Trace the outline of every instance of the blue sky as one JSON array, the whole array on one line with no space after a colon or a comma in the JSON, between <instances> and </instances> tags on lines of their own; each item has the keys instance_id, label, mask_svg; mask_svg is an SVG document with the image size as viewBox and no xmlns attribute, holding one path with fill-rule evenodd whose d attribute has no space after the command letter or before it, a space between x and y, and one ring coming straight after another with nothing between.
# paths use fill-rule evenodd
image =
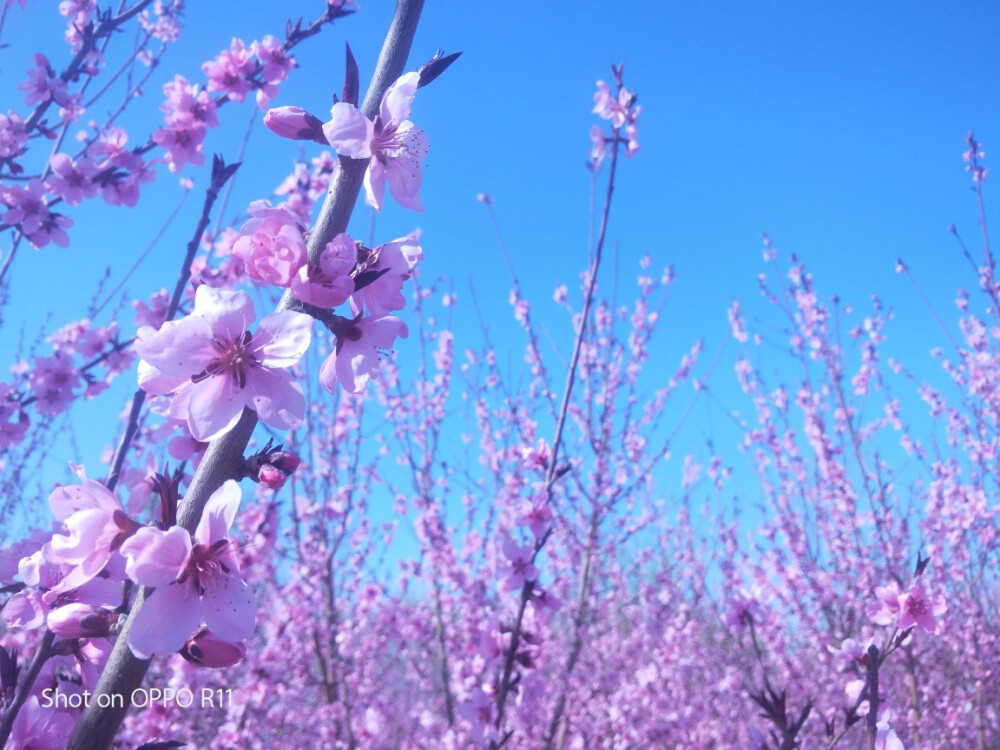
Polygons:
<instances>
[{"instance_id":1,"label":"blue sky","mask_svg":"<svg viewBox=\"0 0 1000 750\"><path fill-rule=\"evenodd\" d=\"M555 2L516 4L463 0L428 0L411 59L413 68L440 48L464 54L448 73L417 96L412 119L428 133L432 145L424 169L423 215L389 207L376 223L376 239L388 240L421 226L426 256L423 274L452 277L460 302L468 303L470 282L501 346L521 347L507 304L506 273L477 193L489 193L527 296L555 335L569 341L567 322L552 316L551 291L558 280L571 285L586 261L589 176L584 169L595 79L610 77L609 63L625 61L626 83L641 97L640 152L620 173L609 239L619 247L621 276L630 286L637 257L648 252L656 265L674 264L678 278L667 315L661 367L668 370L697 337L705 337L709 353L729 335L725 309L738 296L751 313L764 309L757 296L762 230L770 233L779 249L805 259L824 298L835 293L862 306L876 292L899 314L889 338L918 369L931 370L927 330L933 321L893 264L902 255L948 322L956 288L976 285L947 230L953 222L975 248L977 214L961 159L964 134L974 128L989 157L1000 140L1000 5L984 2L803 3L797 2ZM80 315L106 265L119 275L154 235L181 195L175 177L164 173L133 212L92 204L71 214L76 222L71 249L20 250L0 351L9 359L24 324L29 338L50 314L49 330ZM182 42L169 53L143 104L129 115L136 142L159 124L159 86L177 72L199 81L199 67L238 35L247 40L282 31L287 14L313 17L321 3L192 2ZM342 84L344 42L351 42L365 85L394 4L368 0L359 12L302 46L297 69L274 105L294 104L323 115ZM68 57L55 4L36 1L11 9L1 41L2 108L25 109L16 88L35 48L45 48L57 67ZM275 138L257 125L226 216L234 220L250 200L266 198L288 172L300 145ZM170 285L201 203L197 191L128 287L138 297ZM205 148L232 159L251 112L250 105L222 109L223 128L210 136ZM459 322L460 348L478 341L475 325ZM94 454L115 432L108 423L84 450ZM366 237L369 212L361 206L351 230ZM85 405L83 415L107 415L119 406ZM198 188L207 183L207 169L189 170ZM733 379L727 366L715 376L728 389ZM705 425L694 425L690 436L705 437ZM314 157L321 147L307 144L305 154Z\"/></svg>"}]
</instances>

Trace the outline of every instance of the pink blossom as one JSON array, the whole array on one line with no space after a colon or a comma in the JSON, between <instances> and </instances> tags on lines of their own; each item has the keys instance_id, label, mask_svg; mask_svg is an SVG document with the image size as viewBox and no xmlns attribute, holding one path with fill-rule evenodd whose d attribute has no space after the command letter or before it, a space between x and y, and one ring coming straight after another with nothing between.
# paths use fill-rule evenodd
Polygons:
<instances>
[{"instance_id":1,"label":"pink blossom","mask_svg":"<svg viewBox=\"0 0 1000 750\"><path fill-rule=\"evenodd\" d=\"M156 178L156 173L151 167L151 163L145 162L141 156L130 151L122 150L111 156L100 165L102 169L114 167L113 176L102 182L102 197L108 205L133 207L137 204L140 192L139 188L140 184L152 181Z\"/></svg>"},{"instance_id":2,"label":"pink blossom","mask_svg":"<svg viewBox=\"0 0 1000 750\"><path fill-rule=\"evenodd\" d=\"M423 208L418 194L422 179L420 162L429 148L426 135L409 120L411 106L420 78L419 72L410 72L399 78L386 92L382 100L379 113L374 122L370 121L352 104L340 101L331 108L331 119L323 128L328 141L340 155L356 159L370 159L365 178L365 186L368 204L381 211L386 181L393 197L401 206L419 211Z\"/></svg>"},{"instance_id":3,"label":"pink blossom","mask_svg":"<svg viewBox=\"0 0 1000 750\"><path fill-rule=\"evenodd\" d=\"M202 124L207 128L213 128L218 127L218 121L215 102L209 94L195 85L190 84L182 75L175 75L174 81L164 84L163 91L167 98L160 108L165 114L165 119L169 127L181 122Z\"/></svg>"},{"instance_id":4,"label":"pink blossom","mask_svg":"<svg viewBox=\"0 0 1000 750\"><path fill-rule=\"evenodd\" d=\"M642 107L637 105L630 109L627 116L625 131L626 137L626 155L629 159L640 151L640 146L638 142L638 118L642 111Z\"/></svg>"},{"instance_id":5,"label":"pink blossom","mask_svg":"<svg viewBox=\"0 0 1000 750\"><path fill-rule=\"evenodd\" d=\"M47 543L39 550L19 560L18 575L27 586L10 598L3 608L3 619L8 627L14 629L35 629L45 624L52 611L74 603L81 603L97 607L115 608L121 601L121 586L108 578L96 577L87 580L77 588L65 590L60 585L66 574L74 572L65 565L50 560L51 546Z\"/></svg>"},{"instance_id":6,"label":"pink blossom","mask_svg":"<svg viewBox=\"0 0 1000 750\"><path fill-rule=\"evenodd\" d=\"M917 576L906 592L901 592L895 581L884 587L877 587L875 592L879 603L874 605L870 613L872 620L880 625L889 625L893 624L901 630L912 628L918 628L934 636L941 631L936 618L947 611L947 604L942 599L932 599L926 590L922 576Z\"/></svg>"},{"instance_id":7,"label":"pink blossom","mask_svg":"<svg viewBox=\"0 0 1000 750\"><path fill-rule=\"evenodd\" d=\"M130 648L138 658L147 658L154 653L168 654L178 650L203 623L220 639L233 643L247 639L254 631L254 593L239 574L239 564L228 535L241 500L240 488L234 480L228 480L209 497L193 538L184 528L175 526L165 531L152 527L143 528L122 545L121 552L127 558L126 571L131 579L141 585L158 587L147 597L128 634Z\"/></svg>"},{"instance_id":8,"label":"pink blossom","mask_svg":"<svg viewBox=\"0 0 1000 750\"><path fill-rule=\"evenodd\" d=\"M28 386L33 392L36 398L35 407L40 413L51 416L61 413L73 399L74 389L80 382L80 374L70 354L56 350L51 357L36 357L28 378Z\"/></svg>"},{"instance_id":9,"label":"pink blossom","mask_svg":"<svg viewBox=\"0 0 1000 750\"><path fill-rule=\"evenodd\" d=\"M38 697L32 695L17 714L14 720L5 750L59 750L65 747L75 723L74 717L66 711L56 711L51 708L44 708L40 705Z\"/></svg>"},{"instance_id":10,"label":"pink blossom","mask_svg":"<svg viewBox=\"0 0 1000 750\"><path fill-rule=\"evenodd\" d=\"M215 60L202 64L202 71L208 78L207 90L211 92L221 92L241 103L253 86L252 77L256 67L252 52L240 39L232 38L230 50L223 50Z\"/></svg>"},{"instance_id":11,"label":"pink blossom","mask_svg":"<svg viewBox=\"0 0 1000 750\"><path fill-rule=\"evenodd\" d=\"M846 667L863 666L867 664L868 660L868 648L874 643L873 639L870 639L864 644L852 638L848 638L844 640L839 648L829 645L827 646L827 650L839 660Z\"/></svg>"},{"instance_id":12,"label":"pink blossom","mask_svg":"<svg viewBox=\"0 0 1000 750\"><path fill-rule=\"evenodd\" d=\"M182 6L178 3L158 1L152 6L155 14L155 20L151 20L148 12L140 13L140 23L145 31L149 31L155 39L168 43L177 41L180 36L180 26L177 20L173 15L176 9Z\"/></svg>"},{"instance_id":13,"label":"pink blossom","mask_svg":"<svg viewBox=\"0 0 1000 750\"><path fill-rule=\"evenodd\" d=\"M357 314L363 307L373 316L384 315L392 311L404 309L406 303L402 293L403 284L412 274L417 264L423 257L422 250L414 237L405 237L375 248L365 265L365 270L381 274L371 283L367 284L352 296L352 309Z\"/></svg>"},{"instance_id":14,"label":"pink blossom","mask_svg":"<svg viewBox=\"0 0 1000 750\"><path fill-rule=\"evenodd\" d=\"M207 92L189 84L183 76L177 75L173 81L164 85L164 92L167 98L161 108L165 113L165 126L156 131L152 139L169 152L165 159L172 173L178 171L187 163L198 165L203 163L202 145L208 128L217 127L216 104Z\"/></svg>"},{"instance_id":15,"label":"pink blossom","mask_svg":"<svg viewBox=\"0 0 1000 750\"><path fill-rule=\"evenodd\" d=\"M272 35L266 35L259 41L255 41L251 47L251 51L263 64L262 76L265 81L275 83L284 81L295 64L295 60L288 56L281 42Z\"/></svg>"},{"instance_id":16,"label":"pink blossom","mask_svg":"<svg viewBox=\"0 0 1000 750\"><path fill-rule=\"evenodd\" d=\"M243 262L248 276L259 284L289 287L301 267L306 263L307 255L306 243L297 216L284 206L272 207L267 201L259 200L251 203L249 207L250 219L241 228L239 238L233 243L233 254Z\"/></svg>"},{"instance_id":17,"label":"pink blossom","mask_svg":"<svg viewBox=\"0 0 1000 750\"><path fill-rule=\"evenodd\" d=\"M901 594L898 584L894 581L885 586L875 588L875 592L878 602L872 605L869 613L872 620L879 625L892 625L902 609L900 600Z\"/></svg>"},{"instance_id":18,"label":"pink blossom","mask_svg":"<svg viewBox=\"0 0 1000 750\"><path fill-rule=\"evenodd\" d=\"M517 524L521 526L528 526L536 539L541 539L552 526L553 515L547 501L546 492L540 492L532 498L523 500L521 504L520 513L517 519Z\"/></svg>"},{"instance_id":19,"label":"pink blossom","mask_svg":"<svg viewBox=\"0 0 1000 750\"><path fill-rule=\"evenodd\" d=\"M162 289L152 294L148 304L140 300L133 300L132 305L135 314L133 322L137 327L150 326L157 329L163 324L169 306L170 296L166 289Z\"/></svg>"},{"instance_id":20,"label":"pink blossom","mask_svg":"<svg viewBox=\"0 0 1000 750\"><path fill-rule=\"evenodd\" d=\"M25 186L17 185L8 185L0 197L10 208L0 218L4 223L18 225L34 248L39 249L52 242L61 247L67 247L70 241L64 229L73 226L72 220L49 210L45 200L45 184L40 180L32 177Z\"/></svg>"},{"instance_id":21,"label":"pink blossom","mask_svg":"<svg viewBox=\"0 0 1000 750\"><path fill-rule=\"evenodd\" d=\"M59 5L59 13L69 19L64 37L74 51L78 51L82 46L84 39L82 29L86 28L91 21L93 13L97 8L96 0L63 0Z\"/></svg>"},{"instance_id":22,"label":"pink blossom","mask_svg":"<svg viewBox=\"0 0 1000 750\"><path fill-rule=\"evenodd\" d=\"M472 739L477 742L494 741L498 740L499 736L494 723L496 719L496 710L495 701L480 688L476 688L467 700L458 707L458 714L471 723L472 729Z\"/></svg>"},{"instance_id":23,"label":"pink blossom","mask_svg":"<svg viewBox=\"0 0 1000 750\"><path fill-rule=\"evenodd\" d=\"M626 122L628 110L633 100L633 96L625 87L620 87L617 97L608 85L600 79L597 83L598 90L594 95L595 106L592 111L604 119L611 120L612 127L616 129L621 128Z\"/></svg>"},{"instance_id":24,"label":"pink blossom","mask_svg":"<svg viewBox=\"0 0 1000 750\"><path fill-rule=\"evenodd\" d=\"M501 546L504 556L508 559L510 566L506 575L506 582L509 590L520 590L528 582L536 581L538 574L538 568L532 563L533 551L530 546L521 546L509 538L505 538Z\"/></svg>"},{"instance_id":25,"label":"pink blossom","mask_svg":"<svg viewBox=\"0 0 1000 750\"><path fill-rule=\"evenodd\" d=\"M27 139L23 119L15 112L10 111L5 115L0 114L0 158L16 157L23 153Z\"/></svg>"},{"instance_id":26,"label":"pink blossom","mask_svg":"<svg viewBox=\"0 0 1000 750\"><path fill-rule=\"evenodd\" d=\"M26 105L31 107L51 99L62 106L69 102L66 83L57 77L45 55L39 52L34 55L35 67L28 71L29 79L18 86L18 90L26 93Z\"/></svg>"},{"instance_id":27,"label":"pink blossom","mask_svg":"<svg viewBox=\"0 0 1000 750\"><path fill-rule=\"evenodd\" d=\"M331 394L336 391L338 381L345 390L351 393L359 393L365 389L369 380L378 378L380 373L380 355L390 350L397 336L405 339L409 333L406 325L394 316L360 317L353 320L346 320L336 332L337 339L334 351L324 362L320 371L320 382Z\"/></svg>"},{"instance_id":28,"label":"pink blossom","mask_svg":"<svg viewBox=\"0 0 1000 750\"><path fill-rule=\"evenodd\" d=\"M91 159L86 157L74 161L66 153L54 154L50 160L50 166L53 172L46 180L46 185L49 191L63 198L68 205L75 206L82 202L84 198L90 198L96 196L100 186L92 180L97 170Z\"/></svg>"},{"instance_id":29,"label":"pink blossom","mask_svg":"<svg viewBox=\"0 0 1000 750\"><path fill-rule=\"evenodd\" d=\"M257 104L260 109L265 109L271 99L277 95L277 85L286 79L295 62L287 53L282 43L271 35L266 35L261 41L252 43L251 51L262 64L261 76L264 82L257 92Z\"/></svg>"},{"instance_id":30,"label":"pink blossom","mask_svg":"<svg viewBox=\"0 0 1000 750\"><path fill-rule=\"evenodd\" d=\"M100 131L98 135L97 139L90 147L88 153L95 158L99 158L103 157L110 159L118 155L126 153L125 148L127 144L128 138L127 132L123 129L115 126L110 126Z\"/></svg>"},{"instance_id":31,"label":"pink blossom","mask_svg":"<svg viewBox=\"0 0 1000 750\"><path fill-rule=\"evenodd\" d=\"M158 129L153 135L152 140L167 151L164 160L171 172L177 172L189 163L200 167L204 162L204 156L202 152L206 129L203 124L193 121L178 121L167 127Z\"/></svg>"},{"instance_id":32,"label":"pink blossom","mask_svg":"<svg viewBox=\"0 0 1000 750\"><path fill-rule=\"evenodd\" d=\"M353 239L347 233L341 233L326 245L320 256L318 263L309 263L301 267L291 283L292 293L303 302L322 308L332 308L344 303L354 291L355 282L351 274L357 262L357 248Z\"/></svg>"},{"instance_id":33,"label":"pink blossom","mask_svg":"<svg viewBox=\"0 0 1000 750\"><path fill-rule=\"evenodd\" d=\"M139 526L126 515L116 496L100 483L88 478L82 467L76 466L75 471L83 484L57 487L50 495L49 504L54 517L63 523L68 534L55 534L52 538L47 555L48 560L72 567L52 591L64 592L81 586L103 570L114 552Z\"/></svg>"},{"instance_id":34,"label":"pink blossom","mask_svg":"<svg viewBox=\"0 0 1000 750\"><path fill-rule=\"evenodd\" d=\"M262 422L286 430L301 421L305 405L303 391L286 370L302 357L310 343L312 318L304 314L288 311L271 314L262 319L256 334L246 329L255 319L253 304L246 292L217 290L202 285L197 289L193 313L181 320L164 323L160 331L145 326L137 332L136 350L144 360L140 365L140 386L153 395L174 394L169 410L171 416L186 421L194 438L199 441L209 441L230 430L238 421L244 407L255 410Z\"/></svg>"},{"instance_id":35,"label":"pink blossom","mask_svg":"<svg viewBox=\"0 0 1000 750\"><path fill-rule=\"evenodd\" d=\"M912 627L916 627L932 635L937 635L941 630L936 618L947 611L947 604L942 599L933 599L928 593L924 584L923 576L917 576L907 591L900 598L901 611L897 627L904 630Z\"/></svg>"}]
</instances>

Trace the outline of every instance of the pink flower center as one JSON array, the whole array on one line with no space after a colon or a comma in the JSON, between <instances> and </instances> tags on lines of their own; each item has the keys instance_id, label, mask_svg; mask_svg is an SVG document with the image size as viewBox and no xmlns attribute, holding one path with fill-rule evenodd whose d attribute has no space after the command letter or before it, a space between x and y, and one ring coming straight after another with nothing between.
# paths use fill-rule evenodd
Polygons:
<instances>
[{"instance_id":1,"label":"pink flower center","mask_svg":"<svg viewBox=\"0 0 1000 750\"><path fill-rule=\"evenodd\" d=\"M393 123L384 124L379 116L375 118L374 125L374 134L371 146L373 154L384 164L387 158L398 157L403 153L408 152L414 156L420 158L424 157L419 142L420 129L412 128L401 133L397 130L397 125Z\"/></svg>"},{"instance_id":2,"label":"pink flower center","mask_svg":"<svg viewBox=\"0 0 1000 750\"><path fill-rule=\"evenodd\" d=\"M251 332L245 330L235 342L229 343L217 336L213 339L213 343L219 353L202 372L192 376L192 382L197 383L216 375L229 375L237 387L242 388L246 386L248 371L261 366L250 349L252 338Z\"/></svg>"},{"instance_id":3,"label":"pink flower center","mask_svg":"<svg viewBox=\"0 0 1000 750\"><path fill-rule=\"evenodd\" d=\"M184 570L178 579L181 584L188 580L199 594L203 595L216 579L224 575L228 575L230 571L229 567L220 559L225 551L229 543L228 539L220 539L209 547L199 544L194 545Z\"/></svg>"}]
</instances>

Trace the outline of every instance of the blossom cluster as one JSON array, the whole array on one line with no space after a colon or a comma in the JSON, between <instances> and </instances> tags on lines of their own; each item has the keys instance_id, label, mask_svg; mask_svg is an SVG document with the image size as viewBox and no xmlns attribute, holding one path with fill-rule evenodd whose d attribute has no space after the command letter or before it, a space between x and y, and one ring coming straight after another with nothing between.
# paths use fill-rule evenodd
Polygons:
<instances>
[{"instance_id":1,"label":"blossom cluster","mask_svg":"<svg viewBox=\"0 0 1000 750\"><path fill-rule=\"evenodd\" d=\"M21 585L2 610L6 626L19 632L45 627L76 647L48 666L58 690L92 690L110 652L106 638L114 637L138 590L135 585L156 587L127 633L129 646L138 657L179 652L200 666L221 667L236 663L247 652L242 642L254 632L253 594L240 575L240 567L229 533L242 496L237 482L229 480L211 495L194 535L175 525L178 477L158 475L142 479L132 487L127 507L102 484L88 478L81 467L75 467L81 484L59 486L50 494L49 507L62 528L33 552L17 559L19 552L43 541L30 538L18 547L4 550L0 579L9 582L15 569ZM141 511L152 490L160 496L162 512L156 525L143 526L131 517ZM32 693L41 698L42 684Z\"/></svg>"},{"instance_id":2,"label":"blossom cluster","mask_svg":"<svg viewBox=\"0 0 1000 750\"><path fill-rule=\"evenodd\" d=\"M58 149L33 175L27 162L29 139L40 136L63 139L87 111L82 92L106 65L100 40L123 27L130 14L104 19L93 0L68 0L59 4L59 11L69 19L66 40L76 55L70 66L58 73L43 53L36 54L26 80L18 86L31 113L26 116L12 109L0 117L0 220L6 228L14 228L37 250L51 243L67 248L73 220L55 207L64 204L72 208L99 195L108 205L134 207L139 199L142 185L156 178L156 165L163 162L172 173L204 162L203 147L207 131L218 126L216 108L230 100L242 102L248 93L256 91L258 105L264 109L296 63L288 51L302 38L347 11L332 4L309 31L290 27L284 41L270 35L249 44L234 38L229 48L201 66L206 78L205 84L191 83L180 74L164 86L164 123L147 141L129 146L129 134L110 117L103 125L94 120L77 132L78 151ZM166 45L178 40L182 0L169 0L139 14L138 22L145 32L134 53L135 61L153 67L163 55ZM143 77L126 91L125 104L140 96ZM58 106L58 120L52 123L44 115ZM154 40L160 43L158 51L151 48Z\"/></svg>"},{"instance_id":3,"label":"blossom cluster","mask_svg":"<svg viewBox=\"0 0 1000 750\"><path fill-rule=\"evenodd\" d=\"M381 212L387 183L392 196L400 205L413 210L423 210L419 192L422 181L421 162L430 147L425 133L409 120L413 100L422 80L422 71L406 73L392 84L386 92L374 119L369 119L357 108L357 102L341 101L332 105L329 122L323 123L315 116L297 107L285 107L269 110L264 121L272 131L284 137L329 143L339 155L368 162L364 182L368 204Z\"/></svg>"},{"instance_id":4,"label":"blossom cluster","mask_svg":"<svg viewBox=\"0 0 1000 750\"><path fill-rule=\"evenodd\" d=\"M20 359L10 367L15 379L8 383L0 382L0 449L10 449L22 441L31 424L31 409L43 418L56 417L67 410L75 398L91 399L103 392L117 376L132 366L134 356L128 341L121 341L118 324L114 322L104 326L95 326L88 317L65 325L46 339L52 348L49 354Z\"/></svg>"},{"instance_id":5,"label":"blossom cluster","mask_svg":"<svg viewBox=\"0 0 1000 750\"><path fill-rule=\"evenodd\" d=\"M318 159L314 176L298 169L288 192L301 198L276 207L261 199L248 206L249 218L237 233L224 241L239 266L227 281L243 276L260 286L288 289L299 308L320 319L334 336L334 346L319 370L319 382L331 393L339 387L358 394L379 374L382 353L390 351L396 338L408 336L407 326L393 313L406 307L402 289L423 255L416 236L404 237L369 250L345 233L338 234L310 261L303 219L331 168L329 160ZM193 313L180 320L139 328L136 349L140 356L140 386L154 396L170 396L168 416L186 423L194 440L205 443L233 429L245 407L253 410L264 423L280 429L292 429L302 420L306 404L302 390L287 371L302 358L310 344L312 320L305 312L286 310L266 316L255 333L249 329L256 317L252 300L245 292L213 288L210 281L197 288ZM393 134L415 132L406 117L421 75L409 72L388 88L383 98L378 130L351 105L340 103L333 107L349 107L342 116L361 132L356 141L335 135L341 131L333 121L323 127L342 147L349 142L352 153L370 159L366 179L369 195L381 200L382 191L376 186L388 179L393 195L412 208L419 208L419 162ZM416 164L416 182L406 182L397 195L395 173ZM265 121L276 130L287 114L275 117L272 110ZM350 316L337 315L331 310L347 304Z\"/></svg>"},{"instance_id":6,"label":"blossom cluster","mask_svg":"<svg viewBox=\"0 0 1000 750\"><path fill-rule=\"evenodd\" d=\"M591 170L598 171L610 148L617 148L619 144L624 144L626 156L630 158L640 151L638 140L638 119L643 108L637 104L638 96L623 85L623 65L612 67L615 83L615 91L603 80L597 80L597 90L593 97L594 101L593 113L610 122L612 131L609 136L600 125L592 125L590 132L592 145L589 155Z\"/></svg>"}]
</instances>

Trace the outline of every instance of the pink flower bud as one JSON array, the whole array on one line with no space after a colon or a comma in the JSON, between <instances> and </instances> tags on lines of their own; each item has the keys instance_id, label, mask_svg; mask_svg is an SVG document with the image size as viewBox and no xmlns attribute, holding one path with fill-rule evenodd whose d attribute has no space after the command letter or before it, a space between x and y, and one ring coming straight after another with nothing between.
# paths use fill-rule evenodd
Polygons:
<instances>
[{"instance_id":1,"label":"pink flower bud","mask_svg":"<svg viewBox=\"0 0 1000 750\"><path fill-rule=\"evenodd\" d=\"M79 638L100 637L108 635L111 627L117 619L117 615L110 611L79 602L73 602L50 611L47 617L47 625L55 634L68 639Z\"/></svg>"},{"instance_id":2,"label":"pink flower bud","mask_svg":"<svg viewBox=\"0 0 1000 750\"><path fill-rule=\"evenodd\" d=\"M273 490L278 490L284 485L287 475L276 467L269 465L263 465L258 474L258 481L265 486Z\"/></svg>"},{"instance_id":3,"label":"pink flower bud","mask_svg":"<svg viewBox=\"0 0 1000 750\"><path fill-rule=\"evenodd\" d=\"M246 655L246 646L242 643L234 643L222 640L206 629L204 628L189 638L180 652L186 660L198 666L210 668L223 668L235 665L242 661Z\"/></svg>"},{"instance_id":4,"label":"pink flower bud","mask_svg":"<svg viewBox=\"0 0 1000 750\"><path fill-rule=\"evenodd\" d=\"M295 454L285 450L279 450L270 453L267 459L267 463L283 472L284 474L289 475L293 473L301 463L301 459Z\"/></svg>"},{"instance_id":5,"label":"pink flower bud","mask_svg":"<svg viewBox=\"0 0 1000 750\"><path fill-rule=\"evenodd\" d=\"M323 123L315 116L301 108L290 106L286 106L268 110L264 117L264 124L273 132L282 137L297 140L312 140L326 145L327 141L322 129Z\"/></svg>"},{"instance_id":6,"label":"pink flower bud","mask_svg":"<svg viewBox=\"0 0 1000 750\"><path fill-rule=\"evenodd\" d=\"M287 477L293 473L301 463L301 459L295 454L283 449L280 445L274 448L270 440L264 449L248 458L245 464L243 476L248 477L274 490L280 489L284 484Z\"/></svg>"}]
</instances>

